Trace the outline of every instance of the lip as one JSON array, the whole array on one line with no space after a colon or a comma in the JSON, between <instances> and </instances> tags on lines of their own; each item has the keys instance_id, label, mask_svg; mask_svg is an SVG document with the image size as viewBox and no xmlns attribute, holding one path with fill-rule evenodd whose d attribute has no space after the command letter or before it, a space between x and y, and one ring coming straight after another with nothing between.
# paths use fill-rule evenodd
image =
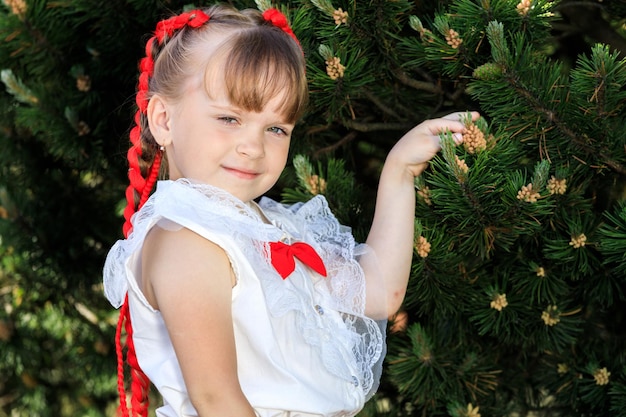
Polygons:
<instances>
[{"instance_id":1,"label":"lip","mask_svg":"<svg viewBox=\"0 0 626 417\"><path fill-rule=\"evenodd\" d=\"M224 170L233 175L239 178L244 179L254 179L259 175L258 173L254 171L241 168L228 167L224 166Z\"/></svg>"}]
</instances>

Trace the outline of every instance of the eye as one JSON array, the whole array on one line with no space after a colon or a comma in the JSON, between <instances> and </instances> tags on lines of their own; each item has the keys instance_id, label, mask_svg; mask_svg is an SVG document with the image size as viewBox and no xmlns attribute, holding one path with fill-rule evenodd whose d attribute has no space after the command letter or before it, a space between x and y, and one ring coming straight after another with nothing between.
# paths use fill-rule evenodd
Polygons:
<instances>
[{"instance_id":1,"label":"eye","mask_svg":"<svg viewBox=\"0 0 626 417\"><path fill-rule=\"evenodd\" d=\"M237 124L238 122L238 121L235 117L225 116L221 116L217 118L219 121L224 123L225 124Z\"/></svg>"},{"instance_id":2,"label":"eye","mask_svg":"<svg viewBox=\"0 0 626 417\"><path fill-rule=\"evenodd\" d=\"M287 130L280 127L275 126L273 127L268 128L268 132L269 131L272 133L279 135L289 136L289 132Z\"/></svg>"}]
</instances>

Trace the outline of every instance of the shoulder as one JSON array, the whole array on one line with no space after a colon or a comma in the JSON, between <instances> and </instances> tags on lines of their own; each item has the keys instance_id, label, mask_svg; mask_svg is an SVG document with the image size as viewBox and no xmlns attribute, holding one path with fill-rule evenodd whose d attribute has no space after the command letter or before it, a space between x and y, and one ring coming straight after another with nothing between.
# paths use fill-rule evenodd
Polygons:
<instances>
[{"instance_id":1,"label":"shoulder","mask_svg":"<svg viewBox=\"0 0 626 417\"><path fill-rule=\"evenodd\" d=\"M168 229L157 226L152 228L146 236L141 255L142 263L141 286L146 297L154 309L158 309L163 297L167 297L179 291L221 291L232 288L234 281L234 275L231 268L229 259L223 248L188 228Z\"/></svg>"},{"instance_id":2,"label":"shoulder","mask_svg":"<svg viewBox=\"0 0 626 417\"><path fill-rule=\"evenodd\" d=\"M157 225L150 230L145 239L142 256L148 257L157 262L162 261L169 262L174 255L186 257L192 257L202 254L202 257L218 256L217 257L225 256L224 250L212 241L185 227L169 228L164 228Z\"/></svg>"}]
</instances>

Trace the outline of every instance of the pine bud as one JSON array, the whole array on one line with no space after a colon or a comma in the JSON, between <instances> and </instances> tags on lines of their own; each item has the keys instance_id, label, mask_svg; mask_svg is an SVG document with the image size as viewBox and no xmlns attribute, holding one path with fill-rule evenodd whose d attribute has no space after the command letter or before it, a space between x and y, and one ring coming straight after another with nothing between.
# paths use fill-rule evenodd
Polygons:
<instances>
[{"instance_id":1,"label":"pine bud","mask_svg":"<svg viewBox=\"0 0 626 417\"><path fill-rule=\"evenodd\" d=\"M390 332L393 333L398 333L403 332L407 329L409 320L407 312L403 310L401 310L392 317L390 321L391 321Z\"/></svg>"},{"instance_id":2,"label":"pine bud","mask_svg":"<svg viewBox=\"0 0 626 417\"><path fill-rule=\"evenodd\" d=\"M457 157L459 156L455 155L455 161L457 165L461 172L466 174L469 170L469 168L464 160Z\"/></svg>"},{"instance_id":3,"label":"pine bud","mask_svg":"<svg viewBox=\"0 0 626 417\"><path fill-rule=\"evenodd\" d=\"M423 200L425 204L429 206L432 205L431 194L431 192L428 186L425 186L417 191L417 195Z\"/></svg>"},{"instance_id":4,"label":"pine bud","mask_svg":"<svg viewBox=\"0 0 626 417\"><path fill-rule=\"evenodd\" d=\"M27 6L24 0L3 0L3 2L11 11L14 14L21 20L25 17L27 10Z\"/></svg>"},{"instance_id":5,"label":"pine bud","mask_svg":"<svg viewBox=\"0 0 626 417\"><path fill-rule=\"evenodd\" d=\"M91 131L89 126L86 122L82 121L80 121L77 126L77 131L79 136L83 136L89 134Z\"/></svg>"},{"instance_id":6,"label":"pine bud","mask_svg":"<svg viewBox=\"0 0 626 417\"><path fill-rule=\"evenodd\" d=\"M345 68L340 62L340 57L333 57L330 59L325 61L326 67L326 71L329 77L333 80L335 80L339 78L343 78Z\"/></svg>"},{"instance_id":7,"label":"pine bud","mask_svg":"<svg viewBox=\"0 0 626 417\"><path fill-rule=\"evenodd\" d=\"M411 15L409 18L409 25L412 29L416 31L422 35L425 30L425 29L421 21L417 16Z\"/></svg>"},{"instance_id":8,"label":"pine bud","mask_svg":"<svg viewBox=\"0 0 626 417\"><path fill-rule=\"evenodd\" d=\"M76 80L76 85L78 90L82 92L86 92L90 91L91 87L91 80L89 76L87 75L79 75Z\"/></svg>"},{"instance_id":9,"label":"pine bud","mask_svg":"<svg viewBox=\"0 0 626 417\"><path fill-rule=\"evenodd\" d=\"M594 372L593 376L597 385L606 385L610 382L609 378L611 374L607 369L605 366L604 368L598 369Z\"/></svg>"},{"instance_id":10,"label":"pine bud","mask_svg":"<svg viewBox=\"0 0 626 417\"><path fill-rule=\"evenodd\" d=\"M536 203L539 198L540 198L540 194L537 192L533 190L533 185L534 184L530 183L528 185L524 186L523 185L520 191L519 191L517 195L517 199L522 200L526 202L532 203Z\"/></svg>"},{"instance_id":11,"label":"pine bud","mask_svg":"<svg viewBox=\"0 0 626 417\"><path fill-rule=\"evenodd\" d=\"M409 25L412 29L420 34L420 38L424 41L429 42L433 42L433 34L430 30L426 29L419 18L419 17L411 15L409 18Z\"/></svg>"},{"instance_id":12,"label":"pine bud","mask_svg":"<svg viewBox=\"0 0 626 417\"><path fill-rule=\"evenodd\" d=\"M418 254L420 257L425 258L428 256L431 249L431 245L424 236L420 236L416 238L415 246L415 250Z\"/></svg>"},{"instance_id":13,"label":"pine bud","mask_svg":"<svg viewBox=\"0 0 626 417\"><path fill-rule=\"evenodd\" d=\"M558 179L554 176L552 176L548 181L547 188L551 195L552 195L556 194L561 195L565 194L567 188L566 179Z\"/></svg>"},{"instance_id":14,"label":"pine bud","mask_svg":"<svg viewBox=\"0 0 626 417\"><path fill-rule=\"evenodd\" d=\"M559 363L557 366L557 373L560 375L566 374L569 370L569 366L567 364L563 363Z\"/></svg>"},{"instance_id":15,"label":"pine bud","mask_svg":"<svg viewBox=\"0 0 626 417\"><path fill-rule=\"evenodd\" d=\"M570 246L577 249L585 246L586 244L586 239L587 241L586 235L581 233L580 235L574 236L571 237L571 241L569 243Z\"/></svg>"},{"instance_id":16,"label":"pine bud","mask_svg":"<svg viewBox=\"0 0 626 417\"><path fill-rule=\"evenodd\" d=\"M307 189L312 195L316 195L321 193L323 194L326 190L326 183L325 179L321 178L317 175L314 174L306 178L306 183L305 185Z\"/></svg>"},{"instance_id":17,"label":"pine bud","mask_svg":"<svg viewBox=\"0 0 626 417\"><path fill-rule=\"evenodd\" d=\"M532 2L531 0L522 0L517 4L516 8L518 12L521 16L527 16L531 8Z\"/></svg>"},{"instance_id":18,"label":"pine bud","mask_svg":"<svg viewBox=\"0 0 626 417\"><path fill-rule=\"evenodd\" d=\"M471 154L475 154L475 153L486 149L487 144L484 133L474 124L470 124L466 127L466 131L463 135L463 145L466 151Z\"/></svg>"},{"instance_id":19,"label":"pine bud","mask_svg":"<svg viewBox=\"0 0 626 417\"><path fill-rule=\"evenodd\" d=\"M502 309L508 306L508 302L506 298L506 294L496 294L494 298L490 303L490 307L498 311L502 311Z\"/></svg>"},{"instance_id":20,"label":"pine bud","mask_svg":"<svg viewBox=\"0 0 626 417\"><path fill-rule=\"evenodd\" d=\"M545 311L543 311L541 317L545 324L545 325L549 326L553 326L560 322L560 314L558 310L557 306L549 305Z\"/></svg>"},{"instance_id":21,"label":"pine bud","mask_svg":"<svg viewBox=\"0 0 626 417\"><path fill-rule=\"evenodd\" d=\"M332 16L336 25L338 26L342 24L347 24L349 15L348 16L348 12L342 10L342 8L337 8L339 9L334 10Z\"/></svg>"},{"instance_id":22,"label":"pine bud","mask_svg":"<svg viewBox=\"0 0 626 417\"><path fill-rule=\"evenodd\" d=\"M417 16L411 15L409 18L409 26L420 34L420 38L424 41L429 42L433 42L433 36L432 32L424 27L421 21Z\"/></svg>"},{"instance_id":23,"label":"pine bud","mask_svg":"<svg viewBox=\"0 0 626 417\"><path fill-rule=\"evenodd\" d=\"M467 407L467 411L465 415L467 417L481 417L481 415L479 412L479 407L474 407L472 403L468 403Z\"/></svg>"},{"instance_id":24,"label":"pine bud","mask_svg":"<svg viewBox=\"0 0 626 417\"><path fill-rule=\"evenodd\" d=\"M502 68L499 64L493 63L486 63L474 69L473 73L473 77L476 79L486 81L494 81L502 77L503 72Z\"/></svg>"},{"instance_id":25,"label":"pine bud","mask_svg":"<svg viewBox=\"0 0 626 417\"><path fill-rule=\"evenodd\" d=\"M462 43L463 41L460 37L460 35L455 30L450 28L445 36L446 42L449 45L454 49L458 49Z\"/></svg>"}]
</instances>

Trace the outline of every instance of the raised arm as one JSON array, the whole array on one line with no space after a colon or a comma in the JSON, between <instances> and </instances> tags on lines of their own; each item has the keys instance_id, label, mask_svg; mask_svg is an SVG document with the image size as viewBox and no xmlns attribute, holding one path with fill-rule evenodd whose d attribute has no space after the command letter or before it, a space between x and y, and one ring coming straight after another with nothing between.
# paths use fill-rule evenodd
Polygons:
<instances>
[{"instance_id":1,"label":"raised arm","mask_svg":"<svg viewBox=\"0 0 626 417\"><path fill-rule=\"evenodd\" d=\"M231 312L231 290L234 283L234 276L227 256L221 248L188 229L169 231L157 227L148 234L142 254L142 287L148 301L160 311L165 322L176 353L190 398L200 417L216 416L233 417L254 417L255 413L242 392L238 380L236 354Z\"/></svg>"},{"instance_id":2,"label":"raised arm","mask_svg":"<svg viewBox=\"0 0 626 417\"><path fill-rule=\"evenodd\" d=\"M389 152L381 174L372 226L366 242L374 251L378 260L379 268L384 280L387 294L386 300L388 317L393 314L400 308L405 296L413 253L415 199L414 178L422 173L429 161L440 149L439 133L449 129L459 144L465 127L460 118L468 113L453 113L442 118L427 120L418 125L404 135ZM472 112L473 121L479 117L478 113Z\"/></svg>"}]
</instances>

